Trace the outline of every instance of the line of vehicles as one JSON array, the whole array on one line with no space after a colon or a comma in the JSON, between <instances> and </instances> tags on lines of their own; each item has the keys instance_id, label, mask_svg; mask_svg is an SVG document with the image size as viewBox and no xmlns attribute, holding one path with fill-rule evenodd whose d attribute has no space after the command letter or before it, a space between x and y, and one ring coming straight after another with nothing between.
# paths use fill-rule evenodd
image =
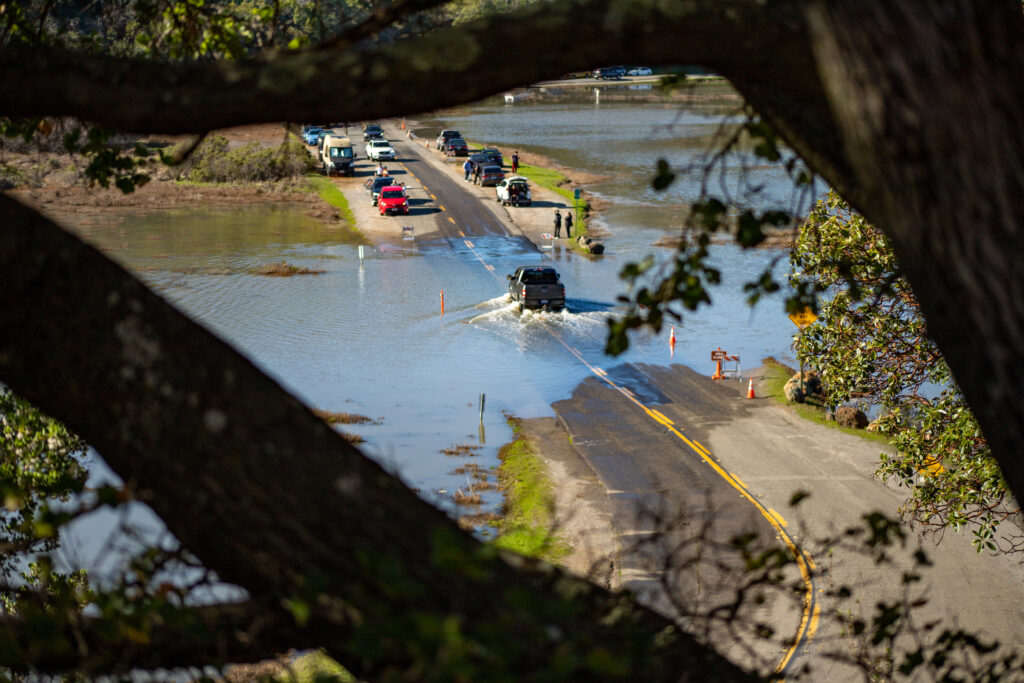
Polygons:
<instances>
[{"instance_id":1,"label":"line of vehicles","mask_svg":"<svg viewBox=\"0 0 1024 683\"><path fill-rule=\"evenodd\" d=\"M504 177L502 153L495 148L485 148L469 155L467 144L456 129L442 130L435 143L436 148L451 156L469 156L474 182L484 186L495 186L497 200L504 205L529 206L532 201L528 180L521 176ZM366 182L368 194L381 215L409 214L409 202L405 187L388 175L383 161L396 159L396 151L384 137L382 128L377 124L367 124L363 129L363 139L366 144L366 157L379 163L374 176ZM521 267L507 276L509 296L521 312L527 308L559 311L565 309L565 289L553 267L538 265ZM324 173L329 176L335 173L353 176L356 155L349 136L339 133L329 126L304 126L300 134L307 145L318 147L318 157Z\"/></svg>"}]
</instances>

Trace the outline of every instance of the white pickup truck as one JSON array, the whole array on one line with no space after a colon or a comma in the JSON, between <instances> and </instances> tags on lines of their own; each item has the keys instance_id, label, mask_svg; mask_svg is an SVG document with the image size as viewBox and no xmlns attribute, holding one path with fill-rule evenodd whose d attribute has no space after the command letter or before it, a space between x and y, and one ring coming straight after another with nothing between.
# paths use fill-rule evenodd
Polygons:
<instances>
[{"instance_id":1,"label":"white pickup truck","mask_svg":"<svg viewBox=\"0 0 1024 683\"><path fill-rule=\"evenodd\" d=\"M369 159L376 161L394 160L396 156L395 150L387 140L381 139L372 139L368 141L366 148L366 154Z\"/></svg>"}]
</instances>

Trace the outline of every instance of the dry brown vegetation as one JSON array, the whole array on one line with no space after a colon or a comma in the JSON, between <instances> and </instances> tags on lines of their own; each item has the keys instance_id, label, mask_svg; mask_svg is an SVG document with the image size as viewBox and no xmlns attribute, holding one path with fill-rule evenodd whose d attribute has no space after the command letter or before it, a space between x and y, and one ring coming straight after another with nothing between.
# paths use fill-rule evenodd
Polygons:
<instances>
[{"instance_id":1,"label":"dry brown vegetation","mask_svg":"<svg viewBox=\"0 0 1024 683\"><path fill-rule=\"evenodd\" d=\"M488 526L499 521L501 519L500 515L488 512L483 512L465 515L458 518L457 522L460 528L464 530L472 531L484 526Z\"/></svg>"},{"instance_id":2,"label":"dry brown vegetation","mask_svg":"<svg viewBox=\"0 0 1024 683\"><path fill-rule=\"evenodd\" d=\"M440 452L447 456L475 456L482 447L477 445L465 444L455 444L457 445L442 449Z\"/></svg>"},{"instance_id":3,"label":"dry brown vegetation","mask_svg":"<svg viewBox=\"0 0 1024 683\"><path fill-rule=\"evenodd\" d=\"M302 267L292 265L282 261L263 265L252 272L259 275L285 277L297 275L321 274L326 271L309 269Z\"/></svg>"},{"instance_id":4,"label":"dry brown vegetation","mask_svg":"<svg viewBox=\"0 0 1024 683\"><path fill-rule=\"evenodd\" d=\"M460 487L453 495L453 499L457 505L472 506L476 506L482 504L482 496L478 493L470 491L471 492L464 492Z\"/></svg>"},{"instance_id":5,"label":"dry brown vegetation","mask_svg":"<svg viewBox=\"0 0 1024 683\"><path fill-rule=\"evenodd\" d=\"M329 411L321 409L314 409L313 411L316 416L331 425L340 424L379 424L382 422L378 419L374 419L364 415L342 412Z\"/></svg>"}]
</instances>

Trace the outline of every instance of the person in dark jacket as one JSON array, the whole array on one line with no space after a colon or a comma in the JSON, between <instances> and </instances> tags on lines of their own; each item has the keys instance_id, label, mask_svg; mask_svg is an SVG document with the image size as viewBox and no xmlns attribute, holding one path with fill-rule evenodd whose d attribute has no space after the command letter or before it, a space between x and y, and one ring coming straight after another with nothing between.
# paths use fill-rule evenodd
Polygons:
<instances>
[{"instance_id":1,"label":"person in dark jacket","mask_svg":"<svg viewBox=\"0 0 1024 683\"><path fill-rule=\"evenodd\" d=\"M517 174L519 165L519 158L518 151L514 151L511 157L511 164L512 174L515 175Z\"/></svg>"},{"instance_id":2,"label":"person in dark jacket","mask_svg":"<svg viewBox=\"0 0 1024 683\"><path fill-rule=\"evenodd\" d=\"M572 238L573 215L571 210L566 213L564 220L564 225L566 232L566 238Z\"/></svg>"},{"instance_id":3,"label":"person in dark jacket","mask_svg":"<svg viewBox=\"0 0 1024 683\"><path fill-rule=\"evenodd\" d=\"M560 238L560 233L562 221L562 217L560 211L556 207L554 217L554 238Z\"/></svg>"}]
</instances>

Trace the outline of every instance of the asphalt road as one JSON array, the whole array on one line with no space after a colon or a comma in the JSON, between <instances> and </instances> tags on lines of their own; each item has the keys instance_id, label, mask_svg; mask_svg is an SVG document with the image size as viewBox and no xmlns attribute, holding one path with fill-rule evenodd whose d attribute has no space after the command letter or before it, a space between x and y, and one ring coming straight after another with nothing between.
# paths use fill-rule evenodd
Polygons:
<instances>
[{"instance_id":1,"label":"asphalt road","mask_svg":"<svg viewBox=\"0 0 1024 683\"><path fill-rule=\"evenodd\" d=\"M910 531L908 545L891 550L893 564L879 565L858 549L823 543L877 510L893 517L906 495L872 478L881 445L801 420L769 398L744 399L745 383L715 383L683 366L659 367L626 365L605 369L593 366L568 345L565 349L594 372L569 398L552 406L583 462L595 473L611 511L611 518L624 550L619 566L621 583L660 609L679 616L717 648L748 665L788 675L810 663L813 680L863 680L863 674L841 660L858 646L841 624L827 616L841 610L871 618L875 602L901 599L908 591L901 579L919 542L935 563L911 593L924 600L919 621L934 619L1015 645L1024 642L1024 616L1018 606L1024 597L1024 567L1011 557L976 555L967 533L920 540ZM417 242L487 235L516 235L514 229L464 184L436 167L446 162L425 156L436 154L389 132L405 170L412 178ZM765 641L748 632L736 632L729 623L695 616L708 613L727 614L750 555L781 550L795 562L786 569L786 584L796 591L773 591L762 605L748 601L736 623L766 623L775 629L774 639ZM830 595L839 585L852 587L856 601L843 601ZM797 490L811 494L797 509L788 505ZM746 555L736 550L735 539L744 539Z\"/></svg>"},{"instance_id":2,"label":"asphalt road","mask_svg":"<svg viewBox=\"0 0 1024 683\"><path fill-rule=\"evenodd\" d=\"M441 210L435 214L434 230L416 237L425 239L482 236L511 236L513 232L480 198L462 186L470 184L460 180L455 180L423 158L425 154L435 154L420 145L396 136L390 139L405 170L423 187L430 198ZM460 168L466 158L460 158L452 164Z\"/></svg>"}]
</instances>

